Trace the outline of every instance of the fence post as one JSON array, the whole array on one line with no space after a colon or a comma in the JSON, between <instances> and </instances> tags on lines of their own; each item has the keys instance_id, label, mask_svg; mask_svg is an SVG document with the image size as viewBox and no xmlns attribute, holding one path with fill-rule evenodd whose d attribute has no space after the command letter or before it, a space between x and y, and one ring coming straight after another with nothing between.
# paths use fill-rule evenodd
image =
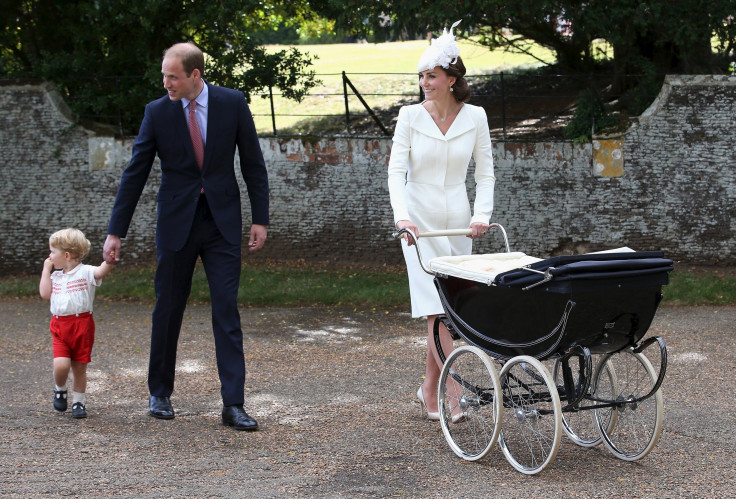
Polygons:
<instances>
[{"instance_id":1,"label":"fence post","mask_svg":"<svg viewBox=\"0 0 736 499\"><path fill-rule=\"evenodd\" d=\"M343 90L344 96L345 112L346 122L346 126L348 134L351 134L350 127L349 107L348 102L347 81L346 72L342 71Z\"/></svg>"},{"instance_id":2,"label":"fence post","mask_svg":"<svg viewBox=\"0 0 736 499\"><path fill-rule=\"evenodd\" d=\"M357 89L352 83L347 76L343 72L343 84L349 86L352 91L359 100L374 121L387 137L391 135L381 122L379 118L365 100ZM347 99L346 104L347 106Z\"/></svg>"},{"instance_id":3,"label":"fence post","mask_svg":"<svg viewBox=\"0 0 736 499\"><path fill-rule=\"evenodd\" d=\"M277 135L276 123L275 118L275 112L273 96L272 87L273 86L269 85L269 95L271 111L272 123L273 132L274 136Z\"/></svg>"},{"instance_id":4,"label":"fence post","mask_svg":"<svg viewBox=\"0 0 736 499\"><path fill-rule=\"evenodd\" d=\"M505 98L505 91L504 74L502 71L500 74L500 78L501 104L502 131L503 140L506 141L506 121Z\"/></svg>"},{"instance_id":5,"label":"fence post","mask_svg":"<svg viewBox=\"0 0 736 499\"><path fill-rule=\"evenodd\" d=\"M124 129L122 115L122 111L120 101L118 97L116 108L117 110L117 117L120 137L124 136ZM121 94L121 85L120 76L115 76L116 88L116 95L119 97Z\"/></svg>"},{"instance_id":6,"label":"fence post","mask_svg":"<svg viewBox=\"0 0 736 499\"><path fill-rule=\"evenodd\" d=\"M593 79L593 75L591 72L589 75L589 94L591 98L591 141L595 133L595 107L597 103L597 94L594 89Z\"/></svg>"}]
</instances>

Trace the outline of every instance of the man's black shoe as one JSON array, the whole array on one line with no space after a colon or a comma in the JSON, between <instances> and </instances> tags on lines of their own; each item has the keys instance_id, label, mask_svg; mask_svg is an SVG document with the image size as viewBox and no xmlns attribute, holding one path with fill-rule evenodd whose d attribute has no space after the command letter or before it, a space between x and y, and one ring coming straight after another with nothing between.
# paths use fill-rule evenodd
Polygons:
<instances>
[{"instance_id":1,"label":"man's black shoe","mask_svg":"<svg viewBox=\"0 0 736 499\"><path fill-rule=\"evenodd\" d=\"M162 397L150 396L149 403L149 415L159 419L174 419L174 410L168 397Z\"/></svg>"},{"instance_id":2,"label":"man's black shoe","mask_svg":"<svg viewBox=\"0 0 736 499\"><path fill-rule=\"evenodd\" d=\"M224 406L222 413L222 419L223 425L233 427L237 430L254 431L258 429L258 423L246 413L241 405Z\"/></svg>"}]
</instances>

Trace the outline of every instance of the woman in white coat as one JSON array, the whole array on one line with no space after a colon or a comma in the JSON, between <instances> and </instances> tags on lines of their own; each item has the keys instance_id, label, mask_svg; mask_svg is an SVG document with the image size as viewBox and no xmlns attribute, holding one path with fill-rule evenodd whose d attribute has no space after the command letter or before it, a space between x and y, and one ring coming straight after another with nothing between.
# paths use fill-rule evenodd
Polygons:
<instances>
[{"instance_id":1,"label":"woman in white coat","mask_svg":"<svg viewBox=\"0 0 736 499\"><path fill-rule=\"evenodd\" d=\"M388 168L388 185L396 229L408 229L416 235L419 231L453 229L469 227L473 232L468 236L422 238L418 243L425 263L437 256L471 254L473 239L481 237L489 230L495 180L488 123L484 109L466 103L470 97L470 90L464 77L465 69L452 33L455 23L448 34L446 29L421 56L418 66L419 82L426 98L422 103L402 107L397 121ZM421 270L411 237L404 233L402 245L408 272L413 317L427 317L427 353L425 378L416 395L429 419L439 420L437 392L439 376L442 365L434 345L433 326L436 315L444 313L432 276ZM476 193L472 213L466 189L466 178L471 155L475 162ZM447 356L452 350L452 340L446 328L441 325L440 334L443 350ZM463 417L457 408L452 408L453 421Z\"/></svg>"}]
</instances>

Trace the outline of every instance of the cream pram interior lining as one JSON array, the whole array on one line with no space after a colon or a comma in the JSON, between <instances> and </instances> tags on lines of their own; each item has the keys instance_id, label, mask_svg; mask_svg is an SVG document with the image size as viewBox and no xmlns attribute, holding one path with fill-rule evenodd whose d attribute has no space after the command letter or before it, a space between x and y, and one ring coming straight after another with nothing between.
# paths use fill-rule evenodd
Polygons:
<instances>
[{"instance_id":1,"label":"cream pram interior lining","mask_svg":"<svg viewBox=\"0 0 736 499\"><path fill-rule=\"evenodd\" d=\"M508 253L501 253L470 255L436 257L429 262L429 269L434 272L489 284L494 280L495 276L504 272L540 261L540 258L532 257L520 252L510 252Z\"/></svg>"},{"instance_id":2,"label":"cream pram interior lining","mask_svg":"<svg viewBox=\"0 0 736 499\"><path fill-rule=\"evenodd\" d=\"M482 254L470 255L446 256L433 258L429 263L429 270L436 273L467 279L488 284L492 283L496 275L543 260L520 252L503 253ZM626 247L602 251L597 253L630 252L635 250Z\"/></svg>"}]
</instances>

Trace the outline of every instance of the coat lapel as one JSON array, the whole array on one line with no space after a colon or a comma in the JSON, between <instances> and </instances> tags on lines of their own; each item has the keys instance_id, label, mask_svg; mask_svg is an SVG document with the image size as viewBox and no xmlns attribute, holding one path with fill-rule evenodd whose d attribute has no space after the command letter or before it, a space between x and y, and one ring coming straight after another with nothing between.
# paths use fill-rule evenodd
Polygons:
<instances>
[{"instance_id":1,"label":"coat lapel","mask_svg":"<svg viewBox=\"0 0 736 499\"><path fill-rule=\"evenodd\" d=\"M219 107L220 102L218 93L213 86L208 83L206 83L208 90L208 102L207 125L207 130L205 138L205 147L203 163L203 171L206 169L211 157L212 157L215 145L216 130L213 134L213 130L218 122L216 118L220 110Z\"/></svg>"},{"instance_id":2,"label":"coat lapel","mask_svg":"<svg viewBox=\"0 0 736 499\"><path fill-rule=\"evenodd\" d=\"M171 101L170 99L168 111L170 114L170 122L174 124L174 128L175 138L177 142L186 144L185 146L190 153L194 156L193 148L188 128L188 124L185 115L185 111L183 110L181 101Z\"/></svg>"},{"instance_id":3,"label":"coat lapel","mask_svg":"<svg viewBox=\"0 0 736 499\"><path fill-rule=\"evenodd\" d=\"M447 133L445 137L447 141L464 134L469 131L474 129L475 125L472 119L467 105L463 105Z\"/></svg>"},{"instance_id":4,"label":"coat lapel","mask_svg":"<svg viewBox=\"0 0 736 499\"><path fill-rule=\"evenodd\" d=\"M411 128L427 136L444 141L446 138L441 132L426 109L420 104L417 107L417 111L410 123Z\"/></svg>"},{"instance_id":5,"label":"coat lapel","mask_svg":"<svg viewBox=\"0 0 736 499\"><path fill-rule=\"evenodd\" d=\"M444 136L435 123L428 111L420 104L417 108L417 112L410 123L411 127L421 133L430 137L445 141L450 140L463 134L474 128L474 124L465 105L461 109L451 126Z\"/></svg>"},{"instance_id":6,"label":"coat lapel","mask_svg":"<svg viewBox=\"0 0 736 499\"><path fill-rule=\"evenodd\" d=\"M167 121L173 124L172 129L174 143L183 145L186 150L187 156L191 158L191 163L196 169L197 166L187 120L186 115L186 111L183 109L181 101L171 101L167 110L169 117Z\"/></svg>"}]
</instances>

